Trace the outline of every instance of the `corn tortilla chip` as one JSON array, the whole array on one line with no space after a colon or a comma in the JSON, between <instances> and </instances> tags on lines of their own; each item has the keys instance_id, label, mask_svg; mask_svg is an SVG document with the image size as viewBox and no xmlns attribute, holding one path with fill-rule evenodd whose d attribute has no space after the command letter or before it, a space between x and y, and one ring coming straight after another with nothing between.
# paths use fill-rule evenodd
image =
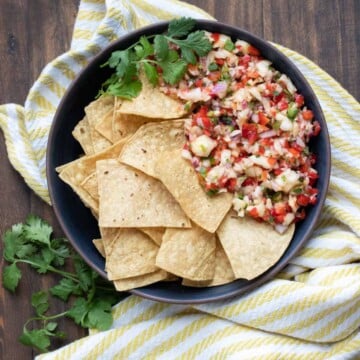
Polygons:
<instances>
[{"instance_id":1,"label":"corn tortilla chip","mask_svg":"<svg viewBox=\"0 0 360 360\"><path fill-rule=\"evenodd\" d=\"M135 229L122 229L110 244L109 254L106 258L106 269L109 280L113 280L133 277L150 273L151 273L159 269L155 264L156 257L159 247L145 234L139 230Z\"/></svg>"},{"instance_id":2,"label":"corn tortilla chip","mask_svg":"<svg viewBox=\"0 0 360 360\"><path fill-rule=\"evenodd\" d=\"M271 225L264 223L260 223L253 219L247 217L243 218L239 218L234 212L230 211L218 229L217 234L222 245L228 257L236 278L242 278L250 280L260 275L267 270L277 262L285 251L291 241L295 228L294 223L283 235L276 232Z\"/></svg>"},{"instance_id":3,"label":"corn tortilla chip","mask_svg":"<svg viewBox=\"0 0 360 360\"><path fill-rule=\"evenodd\" d=\"M214 276L212 280L208 281L194 281L187 279L183 279L182 284L186 286L198 287L202 287L206 286L206 287L222 285L229 283L235 280L235 276L230 264L229 260L218 238L216 242L215 261L215 267Z\"/></svg>"},{"instance_id":4,"label":"corn tortilla chip","mask_svg":"<svg viewBox=\"0 0 360 360\"><path fill-rule=\"evenodd\" d=\"M112 124L114 109L111 109L108 113L107 112L97 124L96 122L95 129L96 131L105 138L112 143L114 143L113 139Z\"/></svg>"},{"instance_id":5,"label":"corn tortilla chip","mask_svg":"<svg viewBox=\"0 0 360 360\"><path fill-rule=\"evenodd\" d=\"M157 270L155 272L130 278L115 280L114 283L116 290L121 291L125 291L144 286L149 285L151 284L159 281L168 279L168 275L166 271L162 270Z\"/></svg>"},{"instance_id":6,"label":"corn tortilla chip","mask_svg":"<svg viewBox=\"0 0 360 360\"><path fill-rule=\"evenodd\" d=\"M165 119L173 119L183 117L187 112L184 107L184 103L179 100L174 99L166 95L157 87L152 86L142 71L139 76L142 83L142 89L139 95L135 98L131 100L124 100L121 105L119 111L125 114L132 114L150 118Z\"/></svg>"},{"instance_id":7,"label":"corn tortilla chip","mask_svg":"<svg viewBox=\"0 0 360 360\"><path fill-rule=\"evenodd\" d=\"M215 232L232 205L232 194L226 193L213 196L207 195L199 182L197 174L190 163L181 157L181 150L174 150L165 152L159 156L155 169L157 176L163 183L178 202L185 213L191 220L204 229L211 233Z\"/></svg>"},{"instance_id":8,"label":"corn tortilla chip","mask_svg":"<svg viewBox=\"0 0 360 360\"><path fill-rule=\"evenodd\" d=\"M88 192L88 193L94 200L98 202L99 197L98 194L98 186L96 174L96 171L95 171L92 173L83 180L80 185L84 190Z\"/></svg>"},{"instance_id":9,"label":"corn tortilla chip","mask_svg":"<svg viewBox=\"0 0 360 360\"><path fill-rule=\"evenodd\" d=\"M141 228L140 230L144 233L148 235L156 244L160 246L162 241L162 238L165 232L165 228Z\"/></svg>"},{"instance_id":10,"label":"corn tortilla chip","mask_svg":"<svg viewBox=\"0 0 360 360\"><path fill-rule=\"evenodd\" d=\"M120 163L116 160L103 160L97 162L97 176L99 187L99 194L100 198L99 207L99 225L102 227L134 227L138 228L149 227L191 227L190 222L179 205L162 183L155 179L148 176L141 172L126 165Z\"/></svg>"},{"instance_id":11,"label":"corn tortilla chip","mask_svg":"<svg viewBox=\"0 0 360 360\"><path fill-rule=\"evenodd\" d=\"M100 134L96 129L96 125L101 121L106 114L113 109L114 105L114 97L110 96L102 96L89 104L85 109L85 111L90 128L90 134L94 150L94 154L104 150L108 147L111 146L111 142Z\"/></svg>"},{"instance_id":12,"label":"corn tortilla chip","mask_svg":"<svg viewBox=\"0 0 360 360\"><path fill-rule=\"evenodd\" d=\"M142 171L147 174L156 178L158 174L155 169L156 163L159 157L164 151L168 151L174 149L181 149L185 142L184 127L184 120L180 119L146 124L140 127L136 133L131 137L124 147L119 157L119 161Z\"/></svg>"},{"instance_id":13,"label":"corn tortilla chip","mask_svg":"<svg viewBox=\"0 0 360 360\"><path fill-rule=\"evenodd\" d=\"M90 155L94 154L94 150L93 146L90 132L91 132L89 124L86 115L75 127L72 133L73 137L79 142L83 150L86 155Z\"/></svg>"},{"instance_id":14,"label":"corn tortilla chip","mask_svg":"<svg viewBox=\"0 0 360 360\"><path fill-rule=\"evenodd\" d=\"M127 114L123 114L115 111L113 118L112 127L112 131L113 141L117 141L125 136L134 134L142 125L151 122L155 120L152 119L136 115Z\"/></svg>"},{"instance_id":15,"label":"corn tortilla chip","mask_svg":"<svg viewBox=\"0 0 360 360\"><path fill-rule=\"evenodd\" d=\"M93 239L93 241L92 241L94 245L101 255L105 258L106 254L105 256L105 251L103 241L102 239Z\"/></svg>"},{"instance_id":16,"label":"corn tortilla chip","mask_svg":"<svg viewBox=\"0 0 360 360\"><path fill-rule=\"evenodd\" d=\"M96 171L96 162L101 159L113 158L117 158L126 140L125 138L102 152L88 156L84 156L58 168L56 170L60 170L59 177L73 189L79 196L82 201L96 213L98 212L98 200L92 197L80 184L88 177Z\"/></svg>"},{"instance_id":17,"label":"corn tortilla chip","mask_svg":"<svg viewBox=\"0 0 360 360\"><path fill-rule=\"evenodd\" d=\"M216 239L214 234L209 233L194 224L191 229L166 229L159 251L156 258L156 265L161 268L169 272L178 276L197 281L206 280L210 280L213 278L215 269L215 257Z\"/></svg>"}]
</instances>

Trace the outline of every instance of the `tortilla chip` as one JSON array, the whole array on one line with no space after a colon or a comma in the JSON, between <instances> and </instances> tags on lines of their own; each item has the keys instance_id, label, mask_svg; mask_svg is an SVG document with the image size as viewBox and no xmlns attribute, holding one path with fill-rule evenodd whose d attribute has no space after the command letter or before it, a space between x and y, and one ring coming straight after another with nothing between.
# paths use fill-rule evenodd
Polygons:
<instances>
[{"instance_id":1,"label":"tortilla chip","mask_svg":"<svg viewBox=\"0 0 360 360\"><path fill-rule=\"evenodd\" d=\"M181 149L185 142L184 127L184 119L145 124L140 127L136 133L132 136L124 147L119 157L119 161L142 171L147 174L156 178L158 177L155 169L156 163L163 152L175 149Z\"/></svg>"},{"instance_id":2,"label":"tortilla chip","mask_svg":"<svg viewBox=\"0 0 360 360\"><path fill-rule=\"evenodd\" d=\"M99 198L98 193L98 184L96 175L96 171L95 171L92 173L81 182L80 187L81 187L88 192L88 193L94 200L98 202Z\"/></svg>"},{"instance_id":3,"label":"tortilla chip","mask_svg":"<svg viewBox=\"0 0 360 360\"><path fill-rule=\"evenodd\" d=\"M230 264L229 260L218 238L216 242L215 261L215 267L214 276L212 280L208 281L194 281L184 278L182 284L186 286L199 287L205 287L216 286L226 284L231 282L235 280L235 276Z\"/></svg>"},{"instance_id":4,"label":"tortilla chip","mask_svg":"<svg viewBox=\"0 0 360 360\"><path fill-rule=\"evenodd\" d=\"M142 125L153 121L155 119L152 119L136 115L126 114L122 114L118 112L115 112L113 118L113 124L112 129L113 141L117 141L125 136L134 134Z\"/></svg>"},{"instance_id":5,"label":"tortilla chip","mask_svg":"<svg viewBox=\"0 0 360 360\"><path fill-rule=\"evenodd\" d=\"M114 110L112 109L107 113L102 117L102 118L95 126L95 130L101 135L105 138L112 143L114 143L113 139L112 122Z\"/></svg>"},{"instance_id":6,"label":"tortilla chip","mask_svg":"<svg viewBox=\"0 0 360 360\"><path fill-rule=\"evenodd\" d=\"M160 246L162 241L162 238L165 232L165 228L141 228L140 230L144 233L148 235L156 244Z\"/></svg>"},{"instance_id":7,"label":"tortilla chip","mask_svg":"<svg viewBox=\"0 0 360 360\"><path fill-rule=\"evenodd\" d=\"M171 119L180 118L187 114L188 110L185 110L184 103L179 100L170 97L161 92L159 88L152 86L142 71L139 76L142 83L142 89L139 95L135 98L131 100L125 100L123 101L119 111L125 114L132 114L150 118L165 119Z\"/></svg>"},{"instance_id":8,"label":"tortilla chip","mask_svg":"<svg viewBox=\"0 0 360 360\"><path fill-rule=\"evenodd\" d=\"M84 156L58 168L56 170L60 170L59 177L73 189L78 195L85 205L91 208L96 214L98 211L98 200L92 197L81 185L85 179L96 171L96 162L102 159L117 158L126 140L125 138L102 152L89 156Z\"/></svg>"},{"instance_id":9,"label":"tortilla chip","mask_svg":"<svg viewBox=\"0 0 360 360\"><path fill-rule=\"evenodd\" d=\"M190 163L181 157L181 150L163 152L159 157L155 169L157 176L163 183L178 202L185 213L191 220L204 229L211 233L215 232L229 210L232 204L232 194L228 193L219 194L214 196L207 195L199 182L198 176Z\"/></svg>"},{"instance_id":10,"label":"tortilla chip","mask_svg":"<svg viewBox=\"0 0 360 360\"><path fill-rule=\"evenodd\" d=\"M85 109L85 111L90 128L90 133L93 146L94 150L94 154L104 150L108 147L111 146L111 142L100 134L96 129L96 125L100 122L107 113L113 109L114 105L114 98L111 96L103 96L90 103Z\"/></svg>"},{"instance_id":11,"label":"tortilla chip","mask_svg":"<svg viewBox=\"0 0 360 360\"><path fill-rule=\"evenodd\" d=\"M106 269L109 280L114 280L138 276L154 272L159 268L154 264L159 247L144 233L136 229L122 229L113 241L109 245L110 249L107 251L106 262Z\"/></svg>"},{"instance_id":12,"label":"tortilla chip","mask_svg":"<svg viewBox=\"0 0 360 360\"><path fill-rule=\"evenodd\" d=\"M278 261L287 248L292 238L295 228L294 224L283 234L279 234L272 226L266 223L261 223L249 217L239 218L234 212L230 211L217 231L218 237L228 257L236 278L242 278L250 280L262 274Z\"/></svg>"},{"instance_id":13,"label":"tortilla chip","mask_svg":"<svg viewBox=\"0 0 360 360\"><path fill-rule=\"evenodd\" d=\"M105 258L106 254L105 256L105 251L103 241L102 239L93 239L92 241L94 245L101 255Z\"/></svg>"},{"instance_id":14,"label":"tortilla chip","mask_svg":"<svg viewBox=\"0 0 360 360\"><path fill-rule=\"evenodd\" d=\"M133 227L137 228L148 227L191 227L190 222L179 205L162 183L155 179L148 176L137 170L122 164L115 160L103 160L97 162L97 174L100 200L99 205L99 225L102 227Z\"/></svg>"},{"instance_id":15,"label":"tortilla chip","mask_svg":"<svg viewBox=\"0 0 360 360\"><path fill-rule=\"evenodd\" d=\"M156 282L167 279L168 275L166 271L162 270L158 270L154 272L147 274L129 278L116 280L113 282L116 289L116 290L121 291L125 291L144 286L149 285Z\"/></svg>"},{"instance_id":16,"label":"tortilla chip","mask_svg":"<svg viewBox=\"0 0 360 360\"><path fill-rule=\"evenodd\" d=\"M197 281L206 280L210 280L213 278L215 269L215 256L216 240L215 235L209 233L194 224L191 229L166 229L159 251L156 258L156 265L161 268L169 272L178 276Z\"/></svg>"},{"instance_id":17,"label":"tortilla chip","mask_svg":"<svg viewBox=\"0 0 360 360\"><path fill-rule=\"evenodd\" d=\"M90 155L94 154L94 150L93 146L90 132L91 132L89 124L86 115L82 120L78 122L74 129L72 133L73 137L79 142L83 150L86 155Z\"/></svg>"}]
</instances>

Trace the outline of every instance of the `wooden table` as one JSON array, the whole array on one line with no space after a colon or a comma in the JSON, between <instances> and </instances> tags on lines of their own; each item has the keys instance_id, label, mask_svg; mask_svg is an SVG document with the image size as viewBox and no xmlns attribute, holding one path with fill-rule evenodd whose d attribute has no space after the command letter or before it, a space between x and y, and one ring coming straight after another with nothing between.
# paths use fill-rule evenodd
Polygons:
<instances>
[{"instance_id":1,"label":"wooden table","mask_svg":"<svg viewBox=\"0 0 360 360\"><path fill-rule=\"evenodd\" d=\"M356 0L309 0L303 1L269 0L265 1L257 0L194 0L189 2L203 8L221 21L239 26L268 40L281 44L299 52L311 59L335 78L360 101L360 69L359 65L360 51L360 23L357 19L360 15L360 2ZM71 37L79 0L0 0L0 104L11 102L23 104L30 87L46 63L68 49ZM34 355L32 350L21 345L17 340L24 322L32 313L30 302L31 293L54 284L55 279L48 277L40 277L32 271L26 272L15 296L0 288L0 359L31 359ZM25 184L20 176L11 166L7 158L4 137L0 133L0 184L1 188L0 215L0 234L14 223L23 221L29 212L43 217L53 225L58 236L62 234L51 208L41 201ZM86 333L66 319L60 322L60 327L68 333L68 339L62 343L55 343L54 348L79 338ZM60 301L53 310L61 312L65 307Z\"/></svg>"}]
</instances>

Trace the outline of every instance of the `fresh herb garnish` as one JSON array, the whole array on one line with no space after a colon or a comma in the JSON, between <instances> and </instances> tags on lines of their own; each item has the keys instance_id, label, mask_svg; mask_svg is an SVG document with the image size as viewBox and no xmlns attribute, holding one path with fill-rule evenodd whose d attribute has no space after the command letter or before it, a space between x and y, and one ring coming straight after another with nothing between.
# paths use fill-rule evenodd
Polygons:
<instances>
[{"instance_id":1,"label":"fresh herb garnish","mask_svg":"<svg viewBox=\"0 0 360 360\"><path fill-rule=\"evenodd\" d=\"M53 228L39 217L30 215L25 222L14 225L3 236L4 248L3 257L10 264L4 267L2 275L3 287L14 293L22 276L21 263L29 265L41 274L55 273L61 276L59 283L46 291L40 291L33 294L31 302L36 315L28 320L23 327L23 332L19 339L22 344L36 348L40 352L48 351L52 338L63 338L67 335L58 329L57 319L65 316L73 319L76 323L85 328L96 328L102 330L108 329L112 323L111 307L120 299L120 294L116 292L113 286L104 280L94 271L76 254L70 250L67 240L63 238L52 238ZM50 307L50 295L65 301L71 300L68 310L59 314L47 314ZM69 272L64 269L65 262L72 262L74 272ZM32 324L32 331L27 327Z\"/></svg>"},{"instance_id":2,"label":"fresh herb garnish","mask_svg":"<svg viewBox=\"0 0 360 360\"><path fill-rule=\"evenodd\" d=\"M114 51L107 62L102 66L108 66L116 71L102 84L102 88L99 94L109 94L127 99L131 99L135 97L140 93L142 86L141 82L139 78L140 71L143 71L150 83L155 87L159 81L159 76L162 76L164 82L173 85L177 84L183 77L186 71L188 64L195 64L198 57L204 56L213 48L204 31L198 30L192 32L196 23L194 19L182 17L182 18L172 20L169 24L167 33L148 36L143 36L134 44L124 50Z\"/></svg>"}]
</instances>

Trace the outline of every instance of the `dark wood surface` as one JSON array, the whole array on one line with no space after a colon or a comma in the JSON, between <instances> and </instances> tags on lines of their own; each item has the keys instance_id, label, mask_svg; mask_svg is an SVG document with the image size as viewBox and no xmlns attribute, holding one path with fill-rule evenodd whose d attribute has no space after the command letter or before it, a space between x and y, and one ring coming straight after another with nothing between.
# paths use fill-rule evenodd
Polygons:
<instances>
[{"instance_id":1,"label":"dark wood surface","mask_svg":"<svg viewBox=\"0 0 360 360\"><path fill-rule=\"evenodd\" d=\"M220 21L239 26L268 40L284 45L305 55L324 69L338 81L358 100L360 99L360 69L359 65L360 51L360 1L356 0L309 0L303 1L269 0L265 1L257 0L194 0L189 2L199 6L213 15ZM0 104L11 102L20 104L24 102L29 88L47 62L68 49L79 0L0 0ZM24 322L31 314L30 297L31 293L51 285L55 280L50 277L40 277L31 271L26 272L16 295L12 295L0 288L0 359L30 359L35 355L31 350L19 344L17 340ZM28 213L34 213L45 218L54 226L56 234L62 234L51 208L41 201L25 184L20 176L11 166L7 158L4 138L1 132L0 137L0 235L14 223L23 221ZM68 339L62 343L55 343L54 348L85 335L84 331L67 320L63 320L59 326L68 333ZM62 312L64 305L59 302L53 310Z\"/></svg>"}]
</instances>

